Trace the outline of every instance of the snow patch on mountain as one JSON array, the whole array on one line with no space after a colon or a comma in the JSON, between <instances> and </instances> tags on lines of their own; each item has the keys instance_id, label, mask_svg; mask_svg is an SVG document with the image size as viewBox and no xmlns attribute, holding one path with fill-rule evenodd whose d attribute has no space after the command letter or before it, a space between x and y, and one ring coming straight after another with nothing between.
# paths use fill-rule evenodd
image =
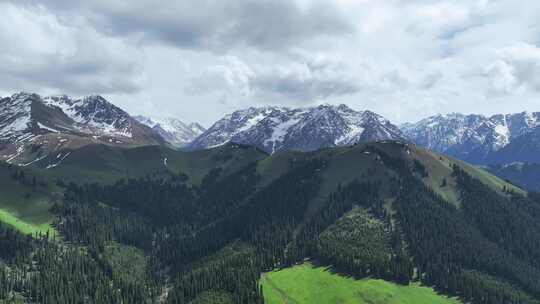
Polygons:
<instances>
[{"instance_id":1,"label":"snow patch on mountain","mask_svg":"<svg viewBox=\"0 0 540 304\"><path fill-rule=\"evenodd\" d=\"M245 124L244 124L238 129L237 129L236 133L239 133L248 130L253 127L255 126L269 114L265 112L266 113L259 113L255 116L248 119Z\"/></svg>"},{"instance_id":2,"label":"snow patch on mountain","mask_svg":"<svg viewBox=\"0 0 540 304\"><path fill-rule=\"evenodd\" d=\"M359 136L361 134L362 134L365 129L363 127L355 125L351 125L349 128L349 132L348 132L344 134L339 138L335 141L335 145L338 146L343 145L349 143Z\"/></svg>"},{"instance_id":3,"label":"snow patch on mountain","mask_svg":"<svg viewBox=\"0 0 540 304\"><path fill-rule=\"evenodd\" d=\"M57 130L46 126L39 122L38 123L37 122L38 128L50 131L54 133L58 133L61 132Z\"/></svg>"},{"instance_id":4,"label":"snow patch on mountain","mask_svg":"<svg viewBox=\"0 0 540 304\"><path fill-rule=\"evenodd\" d=\"M271 146L271 151L273 154L276 150L276 147L281 143L283 143L285 136L289 133L289 129L290 129L301 121L305 112L297 112L291 117L289 117L284 121L276 117L269 118L276 124L272 128L270 137L264 141L264 146ZM254 124L250 128L256 125Z\"/></svg>"}]
</instances>

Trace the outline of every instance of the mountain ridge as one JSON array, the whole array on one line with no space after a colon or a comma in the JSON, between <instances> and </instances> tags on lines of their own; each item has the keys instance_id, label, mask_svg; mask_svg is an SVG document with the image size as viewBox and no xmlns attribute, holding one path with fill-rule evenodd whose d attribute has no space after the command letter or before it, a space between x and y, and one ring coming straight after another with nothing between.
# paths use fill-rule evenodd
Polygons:
<instances>
[{"instance_id":1,"label":"mountain ridge","mask_svg":"<svg viewBox=\"0 0 540 304\"><path fill-rule=\"evenodd\" d=\"M189 149L199 149L215 147L231 141L237 143L254 145L271 154L281 150L313 151L322 148L349 145L361 142L392 139L399 140L404 140L405 138L399 129L389 121L376 113L369 111L356 111L344 105L334 106L325 104L313 107L303 108L273 107L250 108L236 111L223 117L197 138L189 145Z\"/></svg>"}]
</instances>

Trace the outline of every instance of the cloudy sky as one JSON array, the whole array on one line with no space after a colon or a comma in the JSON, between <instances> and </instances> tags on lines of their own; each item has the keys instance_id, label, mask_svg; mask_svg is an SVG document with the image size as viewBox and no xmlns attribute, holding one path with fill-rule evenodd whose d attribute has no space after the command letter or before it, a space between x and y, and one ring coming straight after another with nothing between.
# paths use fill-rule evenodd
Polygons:
<instances>
[{"instance_id":1,"label":"cloudy sky","mask_svg":"<svg viewBox=\"0 0 540 304\"><path fill-rule=\"evenodd\" d=\"M20 90L31 91L46 95L64 93L70 95L102 94L131 113L155 116L175 116L187 122L198 121L207 126L224 114L243 107L267 105L309 106L323 103L344 103L356 109L371 109L398 123L415 120L439 112L475 112L482 113L540 111L540 1L530 0L320 0L177 0L83 0L0 0L0 95L7 95Z\"/></svg>"}]
</instances>

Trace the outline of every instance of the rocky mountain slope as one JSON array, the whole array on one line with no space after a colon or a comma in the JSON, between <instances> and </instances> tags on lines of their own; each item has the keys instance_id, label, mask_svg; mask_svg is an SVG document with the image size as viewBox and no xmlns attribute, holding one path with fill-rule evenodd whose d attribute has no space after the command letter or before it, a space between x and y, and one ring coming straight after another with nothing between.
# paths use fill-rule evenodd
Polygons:
<instances>
[{"instance_id":1,"label":"rocky mountain slope","mask_svg":"<svg viewBox=\"0 0 540 304\"><path fill-rule=\"evenodd\" d=\"M405 137L397 127L378 114L368 111L355 111L345 105L336 106L328 105L321 105L316 107L294 109L283 107L275 107L253 108L237 111L224 117L207 130L190 144L190 149L201 149L219 146L229 142L253 145L269 153L285 150L313 151L321 148L350 145L360 142L365 142L381 140L403 140Z\"/></svg>"},{"instance_id":2,"label":"rocky mountain slope","mask_svg":"<svg viewBox=\"0 0 540 304\"><path fill-rule=\"evenodd\" d=\"M525 157L529 157L540 149L532 151L529 146L531 140L538 141L537 135L540 131L536 130L540 125L540 113L533 113L523 112L515 114L501 114L488 117L481 115L465 115L456 113L429 117L416 123L403 124L401 128L408 138L417 144L436 151L448 154L467 161L478 164L493 163L503 163L515 161L526 161ZM523 151L527 149L527 155L515 155L515 151ZM513 151L509 156L508 150Z\"/></svg>"},{"instance_id":3,"label":"rocky mountain slope","mask_svg":"<svg viewBox=\"0 0 540 304\"><path fill-rule=\"evenodd\" d=\"M42 97L36 94L22 92L0 99L0 159L13 163L25 165L31 162L45 157L63 148L74 148L94 143L100 143L110 145L133 146L161 144L165 143L161 136L145 125L132 118L128 113L112 104L100 96L89 96L79 99L63 96ZM63 158L60 154L57 158Z\"/></svg>"},{"instance_id":4,"label":"rocky mountain slope","mask_svg":"<svg viewBox=\"0 0 540 304\"><path fill-rule=\"evenodd\" d=\"M194 140L198 136L207 131L204 127L197 123L193 123L187 124L178 119L172 118L165 118L159 119L142 116L134 116L135 119L153 129L157 133L161 135L165 140L175 146L180 147L185 146Z\"/></svg>"}]
</instances>

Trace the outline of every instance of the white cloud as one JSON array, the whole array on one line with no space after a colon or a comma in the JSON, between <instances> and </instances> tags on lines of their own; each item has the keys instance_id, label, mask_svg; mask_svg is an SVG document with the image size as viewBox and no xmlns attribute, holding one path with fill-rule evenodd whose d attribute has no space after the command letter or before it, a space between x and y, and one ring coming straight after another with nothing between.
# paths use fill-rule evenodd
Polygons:
<instances>
[{"instance_id":1,"label":"white cloud","mask_svg":"<svg viewBox=\"0 0 540 304\"><path fill-rule=\"evenodd\" d=\"M489 78L491 87L495 93L511 94L519 90L530 90L540 92L540 48L529 44L521 44L501 49L497 52L498 56L497 60L487 69L486 73Z\"/></svg>"},{"instance_id":2,"label":"white cloud","mask_svg":"<svg viewBox=\"0 0 540 304\"><path fill-rule=\"evenodd\" d=\"M230 94L237 95L240 97L246 97L251 95L251 81L256 76L255 73L250 66L243 62L238 58L234 56L226 56L221 59L219 64L204 68L201 72L193 76L184 90L189 94L196 95L201 95L209 93L213 91L225 91Z\"/></svg>"},{"instance_id":3,"label":"white cloud","mask_svg":"<svg viewBox=\"0 0 540 304\"><path fill-rule=\"evenodd\" d=\"M0 23L0 86L5 90L19 90L57 92L76 94L123 92L133 93L140 88L142 75L137 64L140 53L120 40L103 36L85 24L75 20L71 23L64 23L45 7L41 6L18 6L8 3L0 3L0 9L3 13Z\"/></svg>"},{"instance_id":4,"label":"white cloud","mask_svg":"<svg viewBox=\"0 0 540 304\"><path fill-rule=\"evenodd\" d=\"M399 122L418 119L438 112L510 112L540 110L539 50L540 38L540 2L503 0L337 0L333 1L317 0L273 1L257 0L157 2L140 0L132 1L113 1L21 0L0 3L4 16L0 23L0 61L0 91L21 89L73 93L105 93L122 106L135 113L177 116L185 120L198 120L208 124L226 113L241 107L267 104L308 105L320 102L345 103L359 109L369 108Z\"/></svg>"}]
</instances>

